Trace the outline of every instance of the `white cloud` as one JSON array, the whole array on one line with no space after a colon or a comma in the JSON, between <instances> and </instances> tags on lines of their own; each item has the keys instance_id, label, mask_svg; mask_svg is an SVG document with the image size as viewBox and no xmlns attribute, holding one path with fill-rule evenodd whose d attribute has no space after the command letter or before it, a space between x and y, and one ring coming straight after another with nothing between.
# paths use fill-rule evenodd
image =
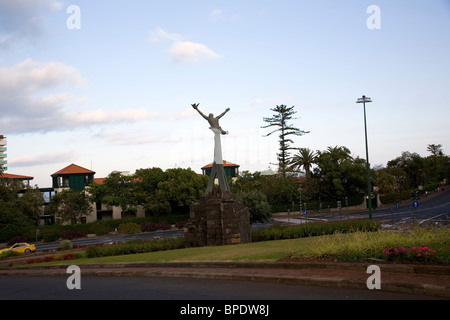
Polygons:
<instances>
[{"instance_id":1,"label":"white cloud","mask_svg":"<svg viewBox=\"0 0 450 320\"><path fill-rule=\"evenodd\" d=\"M213 51L203 44L186 41L182 42L175 42L170 51L172 58L175 62L197 62L203 60L217 59L222 57L222 56Z\"/></svg>"},{"instance_id":2,"label":"white cloud","mask_svg":"<svg viewBox=\"0 0 450 320\"><path fill-rule=\"evenodd\" d=\"M156 30L151 32L150 37L150 41L153 42L157 42L161 40L168 40L176 42L181 41L182 37L180 35L176 34L172 34L167 32L161 28L157 28Z\"/></svg>"},{"instance_id":3,"label":"white cloud","mask_svg":"<svg viewBox=\"0 0 450 320\"><path fill-rule=\"evenodd\" d=\"M94 135L94 138L98 138L105 139L110 143L114 145L127 145L125 146L146 144L156 142L159 140L155 138L150 136L143 136L141 132L130 132L130 130L124 131L119 131L103 131Z\"/></svg>"},{"instance_id":4,"label":"white cloud","mask_svg":"<svg viewBox=\"0 0 450 320\"><path fill-rule=\"evenodd\" d=\"M212 16L220 16L222 14L222 10L218 9L214 9L210 14Z\"/></svg>"},{"instance_id":5,"label":"white cloud","mask_svg":"<svg viewBox=\"0 0 450 320\"><path fill-rule=\"evenodd\" d=\"M64 150L59 152L36 155L25 155L13 158L8 161L11 166L18 167L25 167L37 165L57 163L64 162L69 162L76 158L76 153L71 150Z\"/></svg>"},{"instance_id":6,"label":"white cloud","mask_svg":"<svg viewBox=\"0 0 450 320\"><path fill-rule=\"evenodd\" d=\"M230 22L232 23L241 19L241 16L237 14L230 15L225 13L220 9L215 9L210 12L210 19L215 22L225 22L229 23Z\"/></svg>"},{"instance_id":7,"label":"white cloud","mask_svg":"<svg viewBox=\"0 0 450 320\"><path fill-rule=\"evenodd\" d=\"M183 41L182 36L175 34L167 32L161 28L157 28L155 31L151 32L150 37L150 42L154 43L163 40L168 40L174 43L173 44L169 51L171 57L174 62L179 63L200 62L198 61L206 60L222 58L222 56L214 51L203 44L189 41Z\"/></svg>"},{"instance_id":8,"label":"white cloud","mask_svg":"<svg viewBox=\"0 0 450 320\"><path fill-rule=\"evenodd\" d=\"M129 109L117 111L112 111L108 112L101 109L96 109L98 110L93 110L76 113L66 113L67 120L73 121L76 125L77 124L81 125L92 124L118 123L123 122L134 121L157 118L160 115L158 113L149 111L144 109Z\"/></svg>"},{"instance_id":9,"label":"white cloud","mask_svg":"<svg viewBox=\"0 0 450 320\"><path fill-rule=\"evenodd\" d=\"M7 50L21 45L24 43L33 43L45 33L45 21L48 15L60 10L64 4L60 1L44 0L0 0L0 49Z\"/></svg>"},{"instance_id":10,"label":"white cloud","mask_svg":"<svg viewBox=\"0 0 450 320\"><path fill-rule=\"evenodd\" d=\"M117 111L107 111L100 109L76 112L66 110L67 102L76 102L80 100L63 91L75 87L86 87L86 82L81 76L76 68L59 62L51 62L43 63L27 59L13 67L0 68L0 118L0 126L3 132L14 133L59 131L64 130L71 130L83 126L118 123L152 119L159 117L158 113L142 109L135 109L129 108Z\"/></svg>"}]
</instances>

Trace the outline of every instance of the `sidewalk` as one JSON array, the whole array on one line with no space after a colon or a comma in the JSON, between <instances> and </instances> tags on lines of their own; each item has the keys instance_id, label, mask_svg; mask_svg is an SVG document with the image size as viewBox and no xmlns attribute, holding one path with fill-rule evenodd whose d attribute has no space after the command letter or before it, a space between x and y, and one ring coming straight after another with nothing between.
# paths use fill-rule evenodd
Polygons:
<instances>
[{"instance_id":1,"label":"sidewalk","mask_svg":"<svg viewBox=\"0 0 450 320\"><path fill-rule=\"evenodd\" d=\"M297 285L325 286L368 290L366 282L373 273L367 273L367 266L372 265L379 265L381 272L381 290L395 292L429 296L450 299L450 266L409 264L391 264L379 262L367 263L299 262L205 262L185 263L170 262L166 263L135 263L99 264L79 265L82 276L143 276L166 277L182 277L252 281L259 281ZM10 268L0 269L0 276L68 276L67 269L68 265L40 266Z\"/></svg>"}]
</instances>

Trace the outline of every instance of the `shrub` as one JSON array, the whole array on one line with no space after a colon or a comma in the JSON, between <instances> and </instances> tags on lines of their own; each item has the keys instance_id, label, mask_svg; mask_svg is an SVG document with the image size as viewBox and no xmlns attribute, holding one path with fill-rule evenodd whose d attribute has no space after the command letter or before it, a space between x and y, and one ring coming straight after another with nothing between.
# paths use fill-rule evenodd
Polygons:
<instances>
[{"instance_id":1,"label":"shrub","mask_svg":"<svg viewBox=\"0 0 450 320\"><path fill-rule=\"evenodd\" d=\"M62 234L62 239L64 239L73 240L71 239L86 237L86 234L83 233L78 231L69 230L65 230Z\"/></svg>"},{"instance_id":2,"label":"shrub","mask_svg":"<svg viewBox=\"0 0 450 320\"><path fill-rule=\"evenodd\" d=\"M171 229L171 225L167 222L164 221L160 222L156 225L156 226L158 230L167 230Z\"/></svg>"},{"instance_id":3,"label":"shrub","mask_svg":"<svg viewBox=\"0 0 450 320\"><path fill-rule=\"evenodd\" d=\"M11 257L18 256L21 254L15 251L7 251L1 254L0 255L1 258L7 257Z\"/></svg>"},{"instance_id":4,"label":"shrub","mask_svg":"<svg viewBox=\"0 0 450 320\"><path fill-rule=\"evenodd\" d=\"M175 227L178 229L183 229L187 222L185 221L178 221L177 223L176 221Z\"/></svg>"},{"instance_id":5,"label":"shrub","mask_svg":"<svg viewBox=\"0 0 450 320\"><path fill-rule=\"evenodd\" d=\"M263 222L268 221L271 215L271 208L268 202L267 198L265 194L257 190L251 190L249 191L244 191L237 194L237 200L241 202L244 206L248 208L250 213L250 223L259 222Z\"/></svg>"},{"instance_id":6,"label":"shrub","mask_svg":"<svg viewBox=\"0 0 450 320\"><path fill-rule=\"evenodd\" d=\"M77 258L75 254L71 253L69 253L59 257L50 256L39 258L35 258L26 260L26 264L32 264L48 262L59 261L73 260Z\"/></svg>"},{"instance_id":7,"label":"shrub","mask_svg":"<svg viewBox=\"0 0 450 320\"><path fill-rule=\"evenodd\" d=\"M145 222L141 224L141 232L149 232L156 231L157 229L156 225L152 222Z\"/></svg>"},{"instance_id":8,"label":"shrub","mask_svg":"<svg viewBox=\"0 0 450 320\"><path fill-rule=\"evenodd\" d=\"M28 243L29 241L29 240L28 236L15 236L17 237L13 237L7 244L8 248L16 243L21 243L23 242Z\"/></svg>"},{"instance_id":9,"label":"shrub","mask_svg":"<svg viewBox=\"0 0 450 320\"><path fill-rule=\"evenodd\" d=\"M70 240L66 239L67 240L63 240L59 243L59 247L57 247L61 250L69 250L73 248L72 242Z\"/></svg>"},{"instance_id":10,"label":"shrub","mask_svg":"<svg viewBox=\"0 0 450 320\"><path fill-rule=\"evenodd\" d=\"M108 256L123 255L141 253L157 251L179 249L184 247L184 237L179 237L175 238L169 238L149 240L137 240L131 241L124 243L107 246L98 247L94 246L90 246L86 251L86 257L91 258Z\"/></svg>"},{"instance_id":11,"label":"shrub","mask_svg":"<svg viewBox=\"0 0 450 320\"><path fill-rule=\"evenodd\" d=\"M140 233L141 231L141 227L137 223L131 222L127 222L129 223L124 223L120 224L118 228L118 232L124 234L131 234Z\"/></svg>"},{"instance_id":12,"label":"shrub","mask_svg":"<svg viewBox=\"0 0 450 320\"><path fill-rule=\"evenodd\" d=\"M406 261L427 262L431 262L435 260L436 256L436 251L424 245L425 246L414 246L409 250L403 247L397 248L391 248L387 247L383 252L385 255L386 260L391 261Z\"/></svg>"},{"instance_id":13,"label":"shrub","mask_svg":"<svg viewBox=\"0 0 450 320\"><path fill-rule=\"evenodd\" d=\"M381 225L378 221L368 220L346 220L344 221L320 222L311 222L294 226L276 225L272 227L258 230L252 232L252 242L262 241L273 240L290 239L331 234L338 232L343 233L359 231L377 231Z\"/></svg>"},{"instance_id":14,"label":"shrub","mask_svg":"<svg viewBox=\"0 0 450 320\"><path fill-rule=\"evenodd\" d=\"M51 242L56 241L62 237L63 230L59 228L46 228L48 229L43 229L40 233L44 242Z\"/></svg>"}]
</instances>

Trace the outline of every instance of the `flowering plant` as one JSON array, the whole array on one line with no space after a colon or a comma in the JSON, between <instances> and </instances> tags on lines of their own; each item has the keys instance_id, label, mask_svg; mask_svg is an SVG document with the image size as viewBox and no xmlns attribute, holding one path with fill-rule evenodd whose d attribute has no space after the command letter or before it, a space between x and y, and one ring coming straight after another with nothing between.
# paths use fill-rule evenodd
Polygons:
<instances>
[{"instance_id":1,"label":"flowering plant","mask_svg":"<svg viewBox=\"0 0 450 320\"><path fill-rule=\"evenodd\" d=\"M424 245L422 246L414 246L408 250L404 247L396 248L391 248L387 247L383 252L388 261L411 261L424 262L428 262L432 261L435 257L436 251Z\"/></svg>"}]
</instances>

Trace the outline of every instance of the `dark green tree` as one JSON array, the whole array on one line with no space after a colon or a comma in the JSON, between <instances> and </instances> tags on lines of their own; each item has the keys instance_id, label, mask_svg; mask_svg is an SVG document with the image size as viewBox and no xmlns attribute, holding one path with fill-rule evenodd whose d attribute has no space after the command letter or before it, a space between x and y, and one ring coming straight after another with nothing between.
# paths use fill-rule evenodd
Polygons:
<instances>
[{"instance_id":1,"label":"dark green tree","mask_svg":"<svg viewBox=\"0 0 450 320\"><path fill-rule=\"evenodd\" d=\"M290 123L290 120L298 119L293 117L296 113L294 106L288 107L285 105L278 105L274 108L270 110L274 112L273 117L267 118L263 118L264 123L265 122L269 124L261 128L271 128L275 127L274 131L269 132L265 137L269 136L276 132L279 133L279 152L277 155L278 159L279 171L285 178L289 169L290 155L289 150L297 149L290 146L293 142L290 136L301 136L310 132L308 131L304 131L297 128Z\"/></svg>"},{"instance_id":2,"label":"dark green tree","mask_svg":"<svg viewBox=\"0 0 450 320\"><path fill-rule=\"evenodd\" d=\"M74 191L69 189L65 189L54 196L50 202L47 209L49 214L53 215L55 217L55 221L60 224L67 223L75 224L80 222L82 217L88 216L92 213L92 209L91 204L87 195L85 191Z\"/></svg>"},{"instance_id":3,"label":"dark green tree","mask_svg":"<svg viewBox=\"0 0 450 320\"><path fill-rule=\"evenodd\" d=\"M40 220L40 217L42 213L42 209L44 205L44 199L42 193L37 188L33 188L29 186L26 186L22 196L18 198L18 202L17 203L19 208L21 212L25 214L28 218L36 223Z\"/></svg>"},{"instance_id":4,"label":"dark green tree","mask_svg":"<svg viewBox=\"0 0 450 320\"><path fill-rule=\"evenodd\" d=\"M271 209L266 196L261 192L255 189L253 190L240 192L237 196L237 200L241 202L244 206L248 208L250 213L250 223L261 222L268 221L271 215Z\"/></svg>"},{"instance_id":5,"label":"dark green tree","mask_svg":"<svg viewBox=\"0 0 450 320\"><path fill-rule=\"evenodd\" d=\"M310 178L311 166L315 163L316 157L316 155L314 151L312 151L308 148L300 148L297 154L295 154L292 158L292 163L293 169L296 169L300 170L303 166L305 173L306 178Z\"/></svg>"},{"instance_id":6,"label":"dark green tree","mask_svg":"<svg viewBox=\"0 0 450 320\"><path fill-rule=\"evenodd\" d=\"M341 200L347 197L355 197L363 193L364 187L366 183L365 176L365 163L363 159L359 158L354 159L351 155L349 149L343 146L339 147L329 147L324 151L317 151L317 155L316 162L318 166L315 169L314 175L319 181L319 189L322 200L326 201L337 200Z\"/></svg>"}]
</instances>

